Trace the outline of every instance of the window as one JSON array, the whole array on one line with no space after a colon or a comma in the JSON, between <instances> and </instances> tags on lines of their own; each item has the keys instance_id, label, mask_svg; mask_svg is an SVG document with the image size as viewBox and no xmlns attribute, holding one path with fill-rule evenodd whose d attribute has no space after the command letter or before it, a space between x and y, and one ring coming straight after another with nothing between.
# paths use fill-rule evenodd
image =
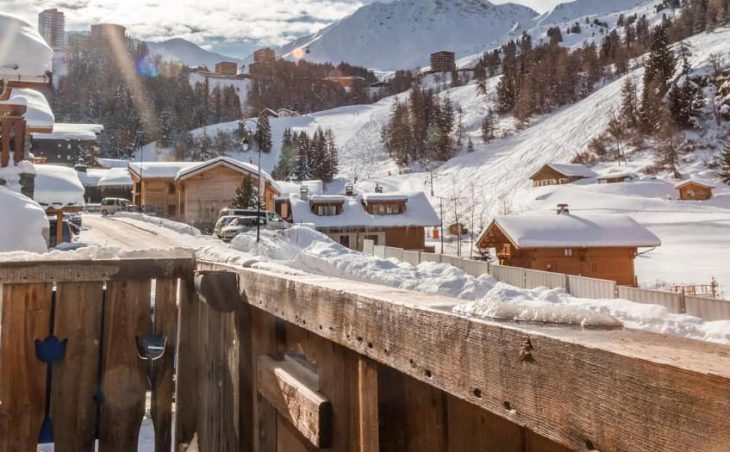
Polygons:
<instances>
[{"instance_id":1,"label":"window","mask_svg":"<svg viewBox=\"0 0 730 452\"><path fill-rule=\"evenodd\" d=\"M170 183L168 186L168 194L175 194L176 190L175 188L175 184L174 183Z\"/></svg>"},{"instance_id":2,"label":"window","mask_svg":"<svg viewBox=\"0 0 730 452\"><path fill-rule=\"evenodd\" d=\"M575 254L573 254L573 249L569 248L565 248L567 249L564 249L564 256L567 257L571 257Z\"/></svg>"},{"instance_id":3,"label":"window","mask_svg":"<svg viewBox=\"0 0 730 452\"><path fill-rule=\"evenodd\" d=\"M340 244L345 247L349 248L350 246L350 239L349 235L341 235L339 239Z\"/></svg>"},{"instance_id":4,"label":"window","mask_svg":"<svg viewBox=\"0 0 730 452\"><path fill-rule=\"evenodd\" d=\"M316 208L316 214L319 216L333 216L337 215L337 210L335 205L317 205Z\"/></svg>"},{"instance_id":5,"label":"window","mask_svg":"<svg viewBox=\"0 0 730 452\"><path fill-rule=\"evenodd\" d=\"M373 204L371 210L373 215L393 215L401 213L399 204L391 203L387 204Z\"/></svg>"},{"instance_id":6,"label":"window","mask_svg":"<svg viewBox=\"0 0 730 452\"><path fill-rule=\"evenodd\" d=\"M366 240L372 240L374 244L374 245L378 245L378 236L376 235L365 235L364 238Z\"/></svg>"},{"instance_id":7,"label":"window","mask_svg":"<svg viewBox=\"0 0 730 452\"><path fill-rule=\"evenodd\" d=\"M388 204L386 207L386 212L391 215L394 214L399 214L400 212L400 206L396 204Z\"/></svg>"}]
</instances>

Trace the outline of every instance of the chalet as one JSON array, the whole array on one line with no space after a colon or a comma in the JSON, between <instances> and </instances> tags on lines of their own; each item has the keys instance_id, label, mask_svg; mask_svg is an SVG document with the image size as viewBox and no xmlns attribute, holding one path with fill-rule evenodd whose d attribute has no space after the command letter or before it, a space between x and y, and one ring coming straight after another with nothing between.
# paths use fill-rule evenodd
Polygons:
<instances>
[{"instance_id":1,"label":"chalet","mask_svg":"<svg viewBox=\"0 0 730 452\"><path fill-rule=\"evenodd\" d=\"M533 186L537 187L541 186L567 184L586 178L596 177L597 174L585 166L573 164L548 163L535 172L530 178L533 182Z\"/></svg>"},{"instance_id":2,"label":"chalet","mask_svg":"<svg viewBox=\"0 0 730 452\"><path fill-rule=\"evenodd\" d=\"M714 186L711 182L697 179L691 179L689 180L683 181L675 185L675 188L678 192L679 200L707 200L712 198Z\"/></svg>"},{"instance_id":3,"label":"chalet","mask_svg":"<svg viewBox=\"0 0 730 452\"><path fill-rule=\"evenodd\" d=\"M51 132L37 132L31 134L31 153L36 158L42 158L44 162L72 166L76 165L80 161L88 164L92 163L94 157L100 149L99 134L103 129L103 125L91 124L54 123Z\"/></svg>"},{"instance_id":4,"label":"chalet","mask_svg":"<svg viewBox=\"0 0 730 452\"><path fill-rule=\"evenodd\" d=\"M102 197L99 182L106 174L110 170L101 168L89 168L84 164L77 164L74 168L81 183L85 189L84 196L85 203L97 203L101 201Z\"/></svg>"},{"instance_id":5,"label":"chalet","mask_svg":"<svg viewBox=\"0 0 730 452\"><path fill-rule=\"evenodd\" d=\"M369 193L346 195L310 195L306 189L297 194L290 194L289 203L293 223L310 224L342 245L352 249L362 250L364 239L371 239L377 244L417 250L425 249L425 228L440 225L440 220L423 193Z\"/></svg>"},{"instance_id":6,"label":"chalet","mask_svg":"<svg viewBox=\"0 0 730 452\"><path fill-rule=\"evenodd\" d=\"M448 226L447 230L450 235L464 235L468 234L468 228L464 225L461 223L453 223Z\"/></svg>"},{"instance_id":7,"label":"chalet","mask_svg":"<svg viewBox=\"0 0 730 452\"><path fill-rule=\"evenodd\" d=\"M639 247L655 247L661 244L657 237L629 216L617 214L583 215L571 215L565 206L561 206L558 215L508 215L495 218L478 239L477 247L481 249L495 248L500 264L510 266L611 280L623 285L636 286L634 262Z\"/></svg>"},{"instance_id":8,"label":"chalet","mask_svg":"<svg viewBox=\"0 0 730 452\"><path fill-rule=\"evenodd\" d=\"M256 187L258 178L258 168L254 165L236 160L228 157L219 157L208 161L195 164L180 170L175 177L178 212L177 218L181 221L202 228L213 227L221 209L230 206L236 191L244 178L250 178ZM265 209L273 212L276 197L280 192L276 183L267 172L261 171L263 182L263 198Z\"/></svg>"},{"instance_id":9,"label":"chalet","mask_svg":"<svg viewBox=\"0 0 730 452\"><path fill-rule=\"evenodd\" d=\"M169 218L177 219L178 211L178 196L175 184L175 178L180 171L197 163L191 162L131 162L128 166L133 183L132 200L133 204L140 205L146 212Z\"/></svg>"},{"instance_id":10,"label":"chalet","mask_svg":"<svg viewBox=\"0 0 730 452\"><path fill-rule=\"evenodd\" d=\"M612 172L614 173L609 173L598 176L596 180L600 184L606 184L619 183L630 182L636 178L636 174L631 172Z\"/></svg>"}]
</instances>

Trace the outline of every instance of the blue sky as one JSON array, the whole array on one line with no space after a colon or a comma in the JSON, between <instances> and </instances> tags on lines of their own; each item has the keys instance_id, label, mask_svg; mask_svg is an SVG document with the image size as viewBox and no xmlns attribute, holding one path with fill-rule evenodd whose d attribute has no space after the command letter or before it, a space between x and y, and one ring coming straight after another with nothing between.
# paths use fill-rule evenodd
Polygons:
<instances>
[{"instance_id":1,"label":"blue sky","mask_svg":"<svg viewBox=\"0 0 730 452\"><path fill-rule=\"evenodd\" d=\"M312 33L333 22L353 12L362 5L375 2L375 0L38 0L0 0L0 10L19 15L35 23L37 13L45 8L56 7L66 12L67 30L86 30L92 22L114 22L127 26L131 35L137 38L156 41L174 37L187 39L205 48L241 59L254 48L264 45L280 45L300 36ZM542 12L563 0L511 0ZM507 0L493 0L493 3L507 3Z\"/></svg>"}]
</instances>

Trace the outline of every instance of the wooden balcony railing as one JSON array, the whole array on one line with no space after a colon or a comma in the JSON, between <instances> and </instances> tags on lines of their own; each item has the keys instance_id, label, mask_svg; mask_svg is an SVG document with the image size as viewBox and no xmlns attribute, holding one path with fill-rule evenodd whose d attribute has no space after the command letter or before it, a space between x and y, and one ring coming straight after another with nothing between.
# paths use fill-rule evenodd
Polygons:
<instances>
[{"instance_id":1,"label":"wooden balcony railing","mask_svg":"<svg viewBox=\"0 0 730 452\"><path fill-rule=\"evenodd\" d=\"M136 450L147 390L158 450L184 450L183 444L196 443L199 451L400 451L725 450L730 441L730 354L728 347L629 330L609 330L474 320L454 315L450 310L459 300L314 275L282 274L163 254L157 259L135 258L89 261L0 262L2 317L0 336L0 450L34 450L48 407L57 450L91 451L96 437L101 451ZM138 355L138 338L149 335L166 338L165 354L149 368ZM54 362L49 378L45 361L54 353L35 355L36 342L51 336L66 341L64 357Z\"/></svg>"}]
</instances>

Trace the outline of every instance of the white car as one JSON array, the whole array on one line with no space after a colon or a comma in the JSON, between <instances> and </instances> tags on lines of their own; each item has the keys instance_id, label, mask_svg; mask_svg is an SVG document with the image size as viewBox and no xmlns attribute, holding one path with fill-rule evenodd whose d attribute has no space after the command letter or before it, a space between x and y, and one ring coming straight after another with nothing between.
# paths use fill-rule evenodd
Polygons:
<instances>
[{"instance_id":1,"label":"white car","mask_svg":"<svg viewBox=\"0 0 730 452\"><path fill-rule=\"evenodd\" d=\"M222 230L231 223L235 219L241 217L234 215L227 215L219 218L214 227L213 235L218 238L222 238Z\"/></svg>"},{"instance_id":2,"label":"white car","mask_svg":"<svg viewBox=\"0 0 730 452\"><path fill-rule=\"evenodd\" d=\"M257 217L253 216L248 216L244 217L236 217L226 226L222 228L220 238L225 242L230 242L237 234L255 230L256 228ZM259 221L262 229L266 228L265 220L262 217Z\"/></svg>"},{"instance_id":3,"label":"white car","mask_svg":"<svg viewBox=\"0 0 730 452\"><path fill-rule=\"evenodd\" d=\"M127 211L131 203L129 200L121 198L105 198L101 201L100 208L100 213L104 216L111 215L119 211Z\"/></svg>"},{"instance_id":4,"label":"white car","mask_svg":"<svg viewBox=\"0 0 730 452\"><path fill-rule=\"evenodd\" d=\"M254 217L258 215L264 219L263 223L270 229L285 229L291 226L290 224L284 220L275 212L264 210L257 211L256 209L247 209L225 208L219 212L219 218L222 218L226 216L249 217Z\"/></svg>"}]
</instances>

